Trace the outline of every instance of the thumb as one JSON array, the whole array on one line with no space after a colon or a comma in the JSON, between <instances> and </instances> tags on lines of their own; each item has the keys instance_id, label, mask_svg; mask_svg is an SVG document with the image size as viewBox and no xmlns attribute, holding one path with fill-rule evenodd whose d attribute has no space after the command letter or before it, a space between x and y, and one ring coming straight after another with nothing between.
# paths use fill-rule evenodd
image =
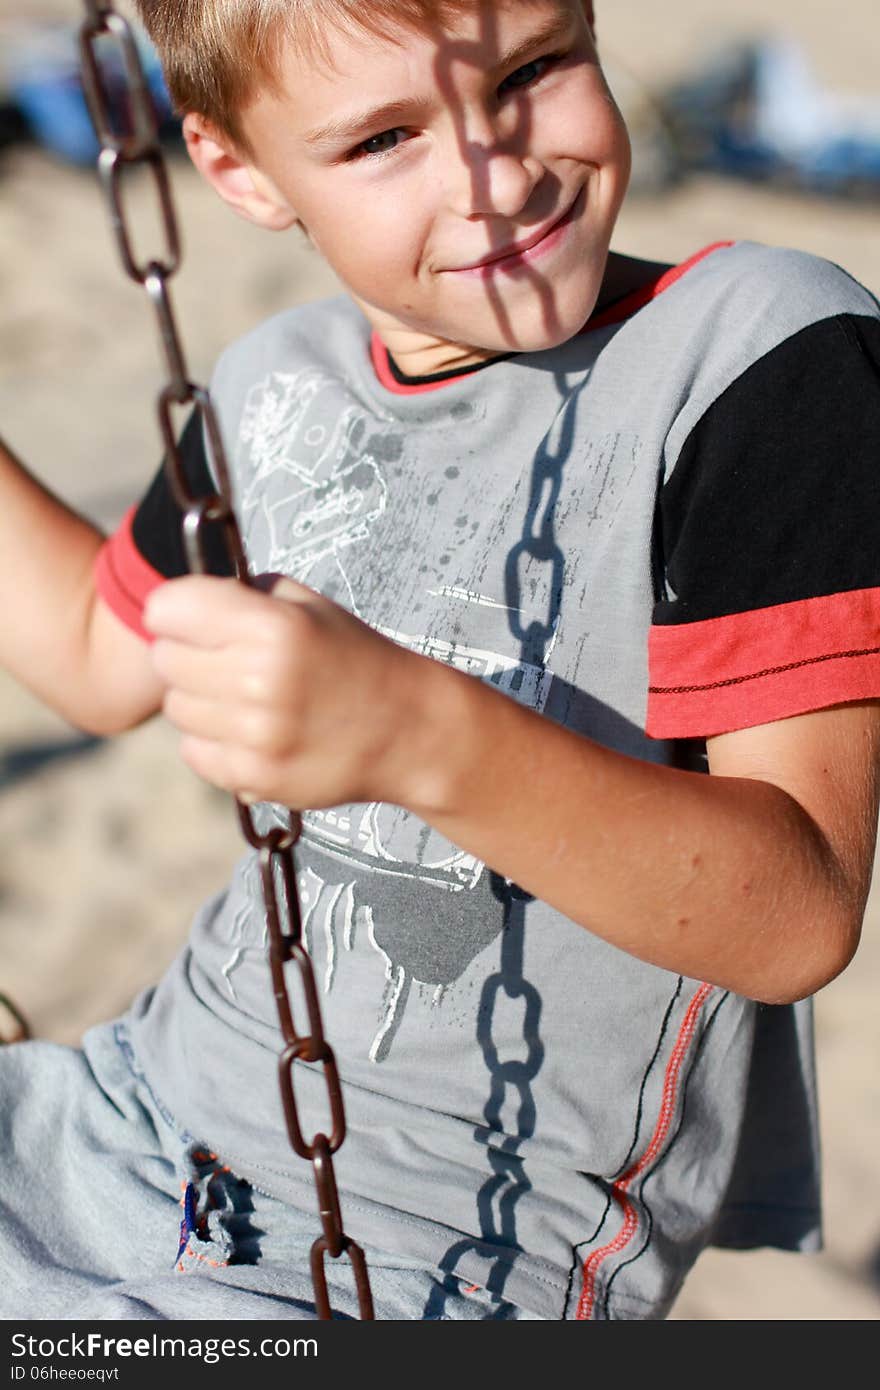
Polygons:
<instances>
[{"instance_id":1,"label":"thumb","mask_svg":"<svg viewBox=\"0 0 880 1390\"><path fill-rule=\"evenodd\" d=\"M290 602L303 602L315 597L316 592L282 574L271 572L265 572L252 577L251 582L252 587L273 597Z\"/></svg>"}]
</instances>

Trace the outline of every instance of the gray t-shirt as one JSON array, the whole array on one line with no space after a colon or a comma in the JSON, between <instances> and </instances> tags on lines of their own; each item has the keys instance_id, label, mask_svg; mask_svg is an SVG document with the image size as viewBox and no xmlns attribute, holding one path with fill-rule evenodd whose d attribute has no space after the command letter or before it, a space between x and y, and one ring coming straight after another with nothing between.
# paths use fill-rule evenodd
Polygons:
<instances>
[{"instance_id":1,"label":"gray t-shirt","mask_svg":"<svg viewBox=\"0 0 880 1390\"><path fill-rule=\"evenodd\" d=\"M360 313L346 298L295 309L270 320L225 352L212 383L232 461L238 513L253 571L284 572L320 590L396 641L467 672L579 733L641 760L704 771L707 735L880 691L877 645L850 628L856 601L877 614L877 544L858 572L828 518L836 503L825 463L835 452L876 456L879 403L854 377L879 345L876 302L839 269L810 257L744 243L715 249L588 324L588 330L554 351L516 356L442 382L400 383ZM534 899L400 808L378 803L308 813L295 859L327 1034L342 1074L349 1134L335 1161L349 1234L491 1288L543 1317L656 1318L667 1312L690 1265L707 1242L811 1248L818 1242L818 1166L810 1004L770 1008L636 960ZM289 1150L276 1080L280 1043L268 971L258 863L245 853L228 888L202 909L180 959L131 1009L132 1044L153 1088L176 1118L258 1188L312 1211L312 1170ZM321 1069L298 1065L294 1081L306 1131L329 1126ZM784 511L790 500L818 520L808 537L794 536ZM259 824L284 823L282 808L260 807ZM817 400L814 382L834 378L836 394ZM853 424L847 390L870 415ZM864 497L838 502L864 517ZM839 558L804 563L836 545Z\"/></svg>"}]
</instances>

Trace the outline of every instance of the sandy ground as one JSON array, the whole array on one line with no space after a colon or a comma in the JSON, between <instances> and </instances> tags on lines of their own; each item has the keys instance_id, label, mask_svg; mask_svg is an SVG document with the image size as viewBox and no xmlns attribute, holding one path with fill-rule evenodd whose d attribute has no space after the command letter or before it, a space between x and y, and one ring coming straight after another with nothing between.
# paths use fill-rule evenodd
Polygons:
<instances>
[{"instance_id":1,"label":"sandy ground","mask_svg":"<svg viewBox=\"0 0 880 1390\"><path fill-rule=\"evenodd\" d=\"M109 744L85 740L0 673L0 989L16 997L40 1036L75 1043L85 1027L123 1008L141 985L154 979L179 946L198 902L220 884L241 847L231 803L199 782L179 763L170 731L157 722ZM0 418L4 435L46 483L103 525L112 527L152 473L159 453L151 402L160 377L154 333L146 305L119 271L93 178L33 149L16 148L0 159ZM880 885L872 892L861 950L849 970L817 998L828 1248L816 1257L708 1252L694 1270L674 1312L678 1319L876 1319L880 1314L880 1210L876 1155L880 1149L880 934ZM179 158L172 173L186 238L187 262L175 289L193 374L204 379L218 350L228 339L282 305L331 292L334 280L312 253L293 238L264 235L230 217ZM738 236L799 246L842 263L877 292L880 287L880 205L853 207L703 178L661 196L637 196L623 212L616 244L620 250L679 260L714 239ZM767 29L765 0L739 0L735 15L706 0L666 0L667 27L658 30L654 0L609 1L599 16L610 67L631 95L692 63L706 41ZM825 82L853 91L870 89L880 65L880 25L874 0L849 0L845 17L830 23L827 5L775 0L771 24L804 40ZM79 13L72 0L0 1L0 19ZM136 188L132 205L149 207L149 190ZM4 602L15 603L15 576Z\"/></svg>"}]
</instances>

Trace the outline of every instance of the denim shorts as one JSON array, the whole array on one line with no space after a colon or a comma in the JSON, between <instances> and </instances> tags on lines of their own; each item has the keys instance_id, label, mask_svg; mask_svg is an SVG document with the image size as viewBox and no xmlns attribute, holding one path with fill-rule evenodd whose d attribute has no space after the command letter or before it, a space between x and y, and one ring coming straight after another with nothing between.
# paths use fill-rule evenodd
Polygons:
<instances>
[{"instance_id":1,"label":"denim shorts","mask_svg":"<svg viewBox=\"0 0 880 1390\"><path fill-rule=\"evenodd\" d=\"M310 1246L320 1231L319 1214L298 1211L238 1179L200 1140L182 1129L139 1072L123 1021L90 1029L80 1050L37 1041L0 1048L0 1318L21 1320L186 1319L278 1320L315 1318L309 1262ZM400 1256L370 1248L365 1251L377 1318L392 1320L509 1320L535 1317L488 1291ZM344 1258L324 1262L335 1317L359 1316L351 1264Z\"/></svg>"}]
</instances>

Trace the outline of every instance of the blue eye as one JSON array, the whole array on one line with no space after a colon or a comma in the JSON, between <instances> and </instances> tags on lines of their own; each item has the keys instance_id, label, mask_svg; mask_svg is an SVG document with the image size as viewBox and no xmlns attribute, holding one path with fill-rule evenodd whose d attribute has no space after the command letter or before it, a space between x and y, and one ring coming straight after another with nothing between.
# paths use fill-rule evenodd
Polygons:
<instances>
[{"instance_id":1,"label":"blue eye","mask_svg":"<svg viewBox=\"0 0 880 1390\"><path fill-rule=\"evenodd\" d=\"M398 129L390 129L367 139L358 146L356 154L371 155L382 155L390 152L397 147L406 133Z\"/></svg>"},{"instance_id":2,"label":"blue eye","mask_svg":"<svg viewBox=\"0 0 880 1390\"><path fill-rule=\"evenodd\" d=\"M548 57L542 57L523 65L508 76L499 86L499 92L528 86L542 76L552 60Z\"/></svg>"}]
</instances>

